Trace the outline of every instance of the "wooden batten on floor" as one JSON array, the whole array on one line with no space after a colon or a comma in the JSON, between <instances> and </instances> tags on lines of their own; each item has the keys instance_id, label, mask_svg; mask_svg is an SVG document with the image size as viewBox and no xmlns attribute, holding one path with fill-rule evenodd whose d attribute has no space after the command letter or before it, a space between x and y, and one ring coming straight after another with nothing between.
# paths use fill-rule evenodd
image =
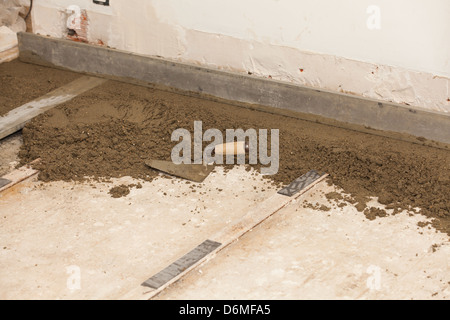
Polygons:
<instances>
[{"instance_id":1,"label":"wooden batten on floor","mask_svg":"<svg viewBox=\"0 0 450 320\"><path fill-rule=\"evenodd\" d=\"M36 99L10 111L5 115L0 118L0 139L1 139L23 128L25 124L38 115L62 103L69 101L78 95L95 87L103 83L108 80L99 78L86 76L81 76L81 77L44 95Z\"/></svg>"},{"instance_id":2,"label":"wooden batten on floor","mask_svg":"<svg viewBox=\"0 0 450 320\"><path fill-rule=\"evenodd\" d=\"M0 188L0 193L20 183L21 182L30 178L37 177L39 171L32 168L32 165L39 162L40 160L41 159L37 159L28 164L17 169L1 177L3 179L4 179L9 182L1 187Z\"/></svg>"},{"instance_id":3,"label":"wooden batten on floor","mask_svg":"<svg viewBox=\"0 0 450 320\"><path fill-rule=\"evenodd\" d=\"M218 244L207 254L179 272L166 282L155 289L149 289L148 287L142 286L133 290L121 298L123 299L151 299L155 297L170 286L185 276L190 272L214 258L217 253L236 241L248 232L272 216L310 190L315 186L327 178L329 174L323 174L309 183L296 193L289 197L278 193L274 194L251 210L237 222L224 228L210 237L207 241ZM195 247L192 251L196 251Z\"/></svg>"}]
</instances>

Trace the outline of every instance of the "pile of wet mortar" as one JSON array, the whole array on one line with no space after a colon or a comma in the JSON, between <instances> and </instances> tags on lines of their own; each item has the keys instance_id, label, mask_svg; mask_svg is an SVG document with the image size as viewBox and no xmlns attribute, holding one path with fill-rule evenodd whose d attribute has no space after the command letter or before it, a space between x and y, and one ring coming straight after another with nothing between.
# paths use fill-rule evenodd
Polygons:
<instances>
[{"instance_id":1,"label":"pile of wet mortar","mask_svg":"<svg viewBox=\"0 0 450 320\"><path fill-rule=\"evenodd\" d=\"M23 129L24 143L19 154L22 165L40 157L42 161L35 167L40 170L39 178L44 181L66 180L83 180L89 178L105 179L126 176L144 180L151 180L159 174L144 165L145 159L171 160L171 149L178 143L171 141L171 134L175 129L184 128L193 133L194 121L202 121L203 131L214 127L225 133L225 129L279 129L279 170L277 174L265 177L282 186L312 169L328 173L331 182L349 194L361 212L369 196L378 197L378 201L396 210L418 208L422 214L434 218L434 226L441 231L450 233L450 151L324 125L317 123L187 96L114 81L108 82L77 97L37 117ZM252 165L259 170L261 165Z\"/></svg>"}]
</instances>

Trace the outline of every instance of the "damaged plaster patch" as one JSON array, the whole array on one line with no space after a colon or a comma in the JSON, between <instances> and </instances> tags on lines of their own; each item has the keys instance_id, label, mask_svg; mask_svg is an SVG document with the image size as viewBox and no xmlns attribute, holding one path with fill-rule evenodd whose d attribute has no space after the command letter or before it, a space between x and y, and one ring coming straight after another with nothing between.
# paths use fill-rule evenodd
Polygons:
<instances>
[{"instance_id":1,"label":"damaged plaster patch","mask_svg":"<svg viewBox=\"0 0 450 320\"><path fill-rule=\"evenodd\" d=\"M449 80L442 77L434 77L430 74L406 70L388 66L376 66L374 70L368 79L375 84L371 89L363 93L364 96L373 98L386 100L398 103L424 107L436 111L450 112L449 104L445 104L446 96L446 87L448 86Z\"/></svg>"},{"instance_id":2,"label":"damaged plaster patch","mask_svg":"<svg viewBox=\"0 0 450 320\"><path fill-rule=\"evenodd\" d=\"M396 102L403 103L414 104L416 95L409 73L387 66L377 66L373 79L374 86L368 93L369 96L375 97Z\"/></svg>"},{"instance_id":3,"label":"damaged plaster patch","mask_svg":"<svg viewBox=\"0 0 450 320\"><path fill-rule=\"evenodd\" d=\"M223 70L258 76L298 84L309 87L362 96L364 97L426 108L433 111L450 112L450 104L448 100L448 93L449 79L434 76L428 73L407 70L397 67L380 65L323 54L302 51L289 47L276 46L253 41L251 42L222 35L217 35L194 30L185 30L187 50L179 56L179 61L192 63ZM233 47L233 55L228 51Z\"/></svg>"}]
</instances>

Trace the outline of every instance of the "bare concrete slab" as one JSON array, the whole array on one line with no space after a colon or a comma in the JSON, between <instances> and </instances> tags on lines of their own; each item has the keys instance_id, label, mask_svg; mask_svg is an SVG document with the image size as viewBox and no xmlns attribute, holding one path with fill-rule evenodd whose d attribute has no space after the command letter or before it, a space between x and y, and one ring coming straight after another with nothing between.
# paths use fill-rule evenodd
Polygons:
<instances>
[{"instance_id":1,"label":"bare concrete slab","mask_svg":"<svg viewBox=\"0 0 450 320\"><path fill-rule=\"evenodd\" d=\"M133 188L128 196L115 199L108 194L108 190L114 185L125 183L137 183L130 178L122 178L111 184L93 183L94 188L88 184L65 183L61 182L44 184L34 180L0 193L1 222L0 227L0 299L140 299L149 288L142 287L141 283L218 231L246 214L249 207L264 200L269 192L275 192L265 181L242 168L237 168L225 174L217 167L218 172L212 172L201 187L185 181L162 178L149 183L142 183L142 188Z\"/></svg>"},{"instance_id":2,"label":"bare concrete slab","mask_svg":"<svg viewBox=\"0 0 450 320\"><path fill-rule=\"evenodd\" d=\"M201 266L157 296L156 299L427 299L449 300L450 296L450 243L447 235L440 233L429 227L418 227L418 222L425 222L424 218L419 215L410 216L407 212L371 221L349 204L341 209L329 204L323 194L336 190L323 182L315 187L315 192L306 194L277 214L271 217L235 243L222 251L216 258ZM319 203L330 207L329 212L304 207L304 201L313 204ZM377 206L376 200L371 205Z\"/></svg>"},{"instance_id":3,"label":"bare concrete slab","mask_svg":"<svg viewBox=\"0 0 450 320\"><path fill-rule=\"evenodd\" d=\"M280 194L279 190L271 194L262 202L255 204L248 208L246 214L240 219L226 226L215 234L209 237L208 241L217 244L209 253L188 266L182 267L183 271L179 273L174 277L169 278L165 283L155 287L155 291L149 293L148 298L152 298L176 281L198 266L214 258L215 255L232 243L239 240L245 234L250 231L256 226L264 221L269 217L276 214L285 207L302 195L310 190L318 183L326 179L327 174L318 175L313 179L306 181L310 176L307 174L302 176L303 182L303 187L296 190L298 191L288 196ZM172 265L168 265L165 269L173 269ZM147 280L143 285L148 286ZM179 264L175 269L180 268Z\"/></svg>"},{"instance_id":4,"label":"bare concrete slab","mask_svg":"<svg viewBox=\"0 0 450 320\"><path fill-rule=\"evenodd\" d=\"M152 295L152 289L141 286L142 282L191 250L211 236L239 221L276 191L260 177L238 167L227 173L213 172L202 186L177 179L160 178L150 183L142 183L142 188L132 188L128 196L114 199L107 192L113 185L137 183L127 176L111 183L42 183L33 179L0 193L0 299L143 299ZM349 204L342 208L329 203L324 194L335 189L321 182L288 206L282 209L223 250L157 295L156 299L449 299L449 264L450 244L447 235L437 232L429 226L419 227L418 222L427 222L423 216L403 213L371 221ZM329 211L309 208L308 204L329 206ZM371 205L378 206L374 198Z\"/></svg>"}]
</instances>

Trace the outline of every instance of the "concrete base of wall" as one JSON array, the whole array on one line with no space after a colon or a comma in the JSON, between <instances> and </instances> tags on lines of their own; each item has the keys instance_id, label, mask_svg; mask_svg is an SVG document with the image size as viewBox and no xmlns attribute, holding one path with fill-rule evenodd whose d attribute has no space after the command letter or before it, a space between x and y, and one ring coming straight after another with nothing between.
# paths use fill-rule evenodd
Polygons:
<instances>
[{"instance_id":1,"label":"concrete base of wall","mask_svg":"<svg viewBox=\"0 0 450 320\"><path fill-rule=\"evenodd\" d=\"M215 100L226 100L230 103L273 113L278 113L309 120L379 135L386 135L399 139L445 148L449 148L450 140L450 114L426 110L421 108L363 98L350 95L314 89L278 81L205 68L103 47L41 36L28 33L18 33L19 43L20 61L55 67L154 87Z\"/></svg>"}]
</instances>

